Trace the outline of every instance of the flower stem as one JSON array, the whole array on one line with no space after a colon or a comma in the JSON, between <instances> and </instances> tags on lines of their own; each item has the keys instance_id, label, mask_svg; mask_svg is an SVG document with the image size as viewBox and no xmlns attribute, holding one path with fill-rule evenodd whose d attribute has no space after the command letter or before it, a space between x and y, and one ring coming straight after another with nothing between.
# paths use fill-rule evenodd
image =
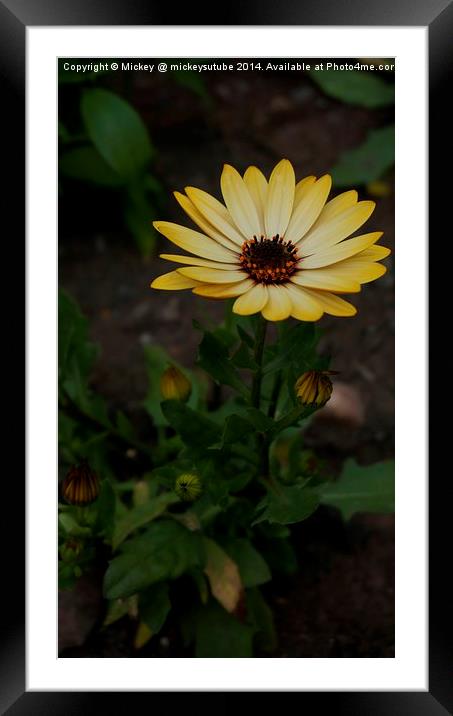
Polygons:
<instances>
[{"instance_id":1,"label":"flower stem","mask_svg":"<svg viewBox=\"0 0 453 716\"><path fill-rule=\"evenodd\" d=\"M267 322L260 313L255 337L254 360L257 366L253 379L251 393L251 405L259 410L260 405L262 374L263 353L265 344L267 326Z\"/></svg>"}]
</instances>

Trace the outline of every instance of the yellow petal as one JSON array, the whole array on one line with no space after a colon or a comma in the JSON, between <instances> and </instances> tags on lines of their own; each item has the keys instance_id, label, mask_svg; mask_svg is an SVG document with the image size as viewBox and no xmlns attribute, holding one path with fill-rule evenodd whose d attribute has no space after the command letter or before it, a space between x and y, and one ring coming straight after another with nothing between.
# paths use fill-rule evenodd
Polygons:
<instances>
[{"instance_id":1,"label":"yellow petal","mask_svg":"<svg viewBox=\"0 0 453 716\"><path fill-rule=\"evenodd\" d=\"M262 310L262 314L264 318L270 321L277 321L284 320L290 316L292 309L292 304L290 294L286 291L284 286L272 285L267 286L268 294L268 301Z\"/></svg>"},{"instance_id":2,"label":"yellow petal","mask_svg":"<svg viewBox=\"0 0 453 716\"><path fill-rule=\"evenodd\" d=\"M223 197L229 213L237 227L246 238L251 239L254 235L259 236L260 232L260 223L254 202L243 179L237 170L230 165L225 164L221 176L221 188Z\"/></svg>"},{"instance_id":3,"label":"yellow petal","mask_svg":"<svg viewBox=\"0 0 453 716\"><path fill-rule=\"evenodd\" d=\"M335 276L345 281L349 279L356 281L360 284L368 283L380 277L386 273L387 269L384 265L376 262L367 261L366 259L359 258L361 253L350 258L320 269L309 270L305 273L317 273L331 276ZM335 291L342 290L328 287L318 286L318 288L324 288ZM344 289L348 291L351 289Z\"/></svg>"},{"instance_id":4,"label":"yellow petal","mask_svg":"<svg viewBox=\"0 0 453 716\"><path fill-rule=\"evenodd\" d=\"M230 284L202 284L193 289L193 293L201 296L213 298L225 298L236 297L242 294L255 285L251 279L248 278L241 282Z\"/></svg>"},{"instance_id":5,"label":"yellow petal","mask_svg":"<svg viewBox=\"0 0 453 716\"><path fill-rule=\"evenodd\" d=\"M318 252L308 257L303 259L302 264L306 269L314 269L333 264L351 257L375 243L382 235L382 232L372 232L342 242Z\"/></svg>"},{"instance_id":6,"label":"yellow petal","mask_svg":"<svg viewBox=\"0 0 453 716\"><path fill-rule=\"evenodd\" d=\"M270 177L265 215L265 225L267 237L272 238L278 234L282 236L285 232L292 213L294 199L295 185L295 177L294 170L291 164L287 159L283 159L275 167Z\"/></svg>"},{"instance_id":7,"label":"yellow petal","mask_svg":"<svg viewBox=\"0 0 453 716\"><path fill-rule=\"evenodd\" d=\"M192 187L186 187L185 190L190 199L198 210L209 222L213 226L220 232L226 236L236 245L241 246L246 237L237 230L229 213L225 206L214 197L205 191Z\"/></svg>"},{"instance_id":8,"label":"yellow petal","mask_svg":"<svg viewBox=\"0 0 453 716\"><path fill-rule=\"evenodd\" d=\"M181 275L177 271L173 271L162 275L153 280L151 284L150 283L151 288L167 290L177 290L191 288L199 285L199 282Z\"/></svg>"},{"instance_id":9,"label":"yellow petal","mask_svg":"<svg viewBox=\"0 0 453 716\"><path fill-rule=\"evenodd\" d=\"M295 243L299 241L308 231L315 222L324 206L330 191L332 181L330 175L325 175L309 188L297 206L293 213L285 234L285 240Z\"/></svg>"},{"instance_id":10,"label":"yellow petal","mask_svg":"<svg viewBox=\"0 0 453 716\"><path fill-rule=\"evenodd\" d=\"M208 268L227 270L235 270L241 265L238 263L233 263L229 264L220 262L216 262L191 256L187 256L179 254L174 255L172 254L160 254L160 258L178 263L185 264L189 266L200 266Z\"/></svg>"},{"instance_id":11,"label":"yellow petal","mask_svg":"<svg viewBox=\"0 0 453 716\"><path fill-rule=\"evenodd\" d=\"M243 281L245 276L244 271L236 270L224 270L212 269L201 267L193 267L185 267L177 270L181 275L203 283L231 283Z\"/></svg>"},{"instance_id":12,"label":"yellow petal","mask_svg":"<svg viewBox=\"0 0 453 716\"><path fill-rule=\"evenodd\" d=\"M383 246L378 245L374 245L356 255L358 259L360 257L369 261L378 261L383 259L387 257L391 253L390 249Z\"/></svg>"},{"instance_id":13,"label":"yellow petal","mask_svg":"<svg viewBox=\"0 0 453 716\"><path fill-rule=\"evenodd\" d=\"M244 175L244 181L248 189L256 208L260 225L260 235L265 233L264 215L267 198L268 186L267 180L261 171L256 166L249 166Z\"/></svg>"},{"instance_id":14,"label":"yellow petal","mask_svg":"<svg viewBox=\"0 0 453 716\"><path fill-rule=\"evenodd\" d=\"M235 261L236 255L210 238L198 232L171 222L160 221L156 221L152 224L158 231L179 247L196 255L221 262L230 263Z\"/></svg>"},{"instance_id":15,"label":"yellow petal","mask_svg":"<svg viewBox=\"0 0 453 716\"><path fill-rule=\"evenodd\" d=\"M321 221L306 234L302 239L298 247L303 257L309 255L319 250L327 248L338 243L348 236L355 232L369 218L375 207L375 202L371 201L361 201L328 219Z\"/></svg>"},{"instance_id":16,"label":"yellow petal","mask_svg":"<svg viewBox=\"0 0 453 716\"><path fill-rule=\"evenodd\" d=\"M336 295L325 291L318 291L310 289L303 289L310 295L321 305L325 313L335 316L346 317L353 316L357 313L357 309L353 305Z\"/></svg>"},{"instance_id":17,"label":"yellow petal","mask_svg":"<svg viewBox=\"0 0 453 716\"><path fill-rule=\"evenodd\" d=\"M308 190L316 181L316 176L311 175L304 178L297 183L295 188L294 201L293 212L297 206Z\"/></svg>"},{"instance_id":18,"label":"yellow petal","mask_svg":"<svg viewBox=\"0 0 453 716\"><path fill-rule=\"evenodd\" d=\"M292 305L291 315L298 320L309 321L315 321L320 319L323 313L323 309L321 305L308 291L288 282L284 287L289 294L291 299Z\"/></svg>"},{"instance_id":19,"label":"yellow petal","mask_svg":"<svg viewBox=\"0 0 453 716\"><path fill-rule=\"evenodd\" d=\"M323 290L328 290L342 292L360 292L360 284L354 275L344 275L344 273L332 271L332 267L316 270L301 270L291 276L291 282L300 286L315 288Z\"/></svg>"},{"instance_id":20,"label":"yellow petal","mask_svg":"<svg viewBox=\"0 0 453 716\"><path fill-rule=\"evenodd\" d=\"M330 220L344 211L357 203L358 197L358 192L353 190L342 193L330 200L324 207L318 218L316 224L312 227L314 228L323 221Z\"/></svg>"},{"instance_id":21,"label":"yellow petal","mask_svg":"<svg viewBox=\"0 0 453 716\"><path fill-rule=\"evenodd\" d=\"M217 230L203 215L196 207L192 201L185 195L179 192L174 192L174 195L180 205L191 219L202 229L202 231L219 243L229 249L234 251L237 250L237 244L232 241L220 231Z\"/></svg>"},{"instance_id":22,"label":"yellow petal","mask_svg":"<svg viewBox=\"0 0 453 716\"><path fill-rule=\"evenodd\" d=\"M238 298L236 300L233 306L233 312L240 315L252 315L262 310L268 299L268 294L267 287L263 284L256 284Z\"/></svg>"}]
</instances>

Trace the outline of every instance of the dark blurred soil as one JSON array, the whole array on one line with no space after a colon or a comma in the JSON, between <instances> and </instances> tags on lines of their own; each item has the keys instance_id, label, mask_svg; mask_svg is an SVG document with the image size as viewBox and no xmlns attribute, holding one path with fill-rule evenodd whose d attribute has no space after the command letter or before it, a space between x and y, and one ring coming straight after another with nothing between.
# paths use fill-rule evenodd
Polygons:
<instances>
[{"instance_id":1,"label":"dark blurred soil","mask_svg":"<svg viewBox=\"0 0 453 716\"><path fill-rule=\"evenodd\" d=\"M370 129L393 119L384 112L349 106L323 96L307 77L294 74L269 75L248 73L205 75L212 102L210 109L199 96L162 76L136 75L128 96L145 119L158 152L154 170L171 200L156 218L186 221L170 191L195 184L219 196L219 176L224 161L243 169L254 162L267 173L280 158L287 157L294 163L297 177L328 172L342 152L359 144ZM90 322L91 337L102 347L94 378L95 387L115 406L139 416L147 384L143 354L144 345L160 344L183 365L193 366L199 334L192 328L192 318L222 317L223 303L211 302L186 292L150 292L150 279L170 268L160 258L144 261L121 226L121 214L111 193L67 183L60 198L59 282L76 298ZM388 516L358 515L345 527L334 512L324 511L301 525L294 534L301 570L296 578L274 585L268 596L274 607L280 643L278 657L392 657L394 653L394 520ZM325 332L319 349L334 356L333 364L346 391L336 412L312 423L306 441L335 466L350 454L365 464L394 456L394 280L393 255L386 260L388 274L351 297L359 312L353 319L324 318L319 322ZM62 656L181 656L176 636L169 634L139 652L132 652L130 627L124 620L104 630L90 631L100 607L93 580L81 580L81 592L89 590L92 618L75 638L62 640ZM377 199L377 206L366 231L384 230L383 245L394 248L394 200L392 196ZM77 632L75 598L65 594L61 603L62 633ZM88 634L85 644L76 645L81 633ZM364 186L359 191L361 198L368 198Z\"/></svg>"}]
</instances>

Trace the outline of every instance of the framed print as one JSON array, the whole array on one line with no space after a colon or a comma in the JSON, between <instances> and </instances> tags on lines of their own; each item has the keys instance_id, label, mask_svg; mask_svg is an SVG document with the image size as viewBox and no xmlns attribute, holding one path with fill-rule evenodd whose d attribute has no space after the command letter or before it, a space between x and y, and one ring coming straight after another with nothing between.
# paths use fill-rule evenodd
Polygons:
<instances>
[{"instance_id":1,"label":"framed print","mask_svg":"<svg viewBox=\"0 0 453 716\"><path fill-rule=\"evenodd\" d=\"M451 7L372 8L367 18L318 6L301 10L235 9L212 24L171 25L166 9L95 7L19 4L2 2L2 74L11 97L7 146L18 182L22 107L26 98L27 404L26 551L26 619L17 585L17 620L8 615L2 670L4 713L78 713L110 698L119 710L162 693L179 698L190 692L292 692L350 713L443 713L451 706L441 564L443 506L430 491L430 616L428 622L428 472L427 403L428 125L431 135L429 165L445 152L448 131L442 107L452 19ZM446 188L437 184L430 197L430 216L443 214Z\"/></svg>"}]
</instances>

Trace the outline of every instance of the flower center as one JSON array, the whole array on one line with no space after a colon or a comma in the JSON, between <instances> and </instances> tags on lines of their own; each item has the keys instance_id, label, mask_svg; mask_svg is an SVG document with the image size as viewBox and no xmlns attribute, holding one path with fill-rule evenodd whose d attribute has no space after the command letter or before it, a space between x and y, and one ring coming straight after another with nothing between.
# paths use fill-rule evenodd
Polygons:
<instances>
[{"instance_id":1,"label":"flower center","mask_svg":"<svg viewBox=\"0 0 453 716\"><path fill-rule=\"evenodd\" d=\"M255 235L252 240L243 242L240 260L243 269L256 281L262 283L280 283L288 281L295 270L298 262L297 249L291 241L285 241L278 234L271 239L262 236L258 239Z\"/></svg>"}]
</instances>

